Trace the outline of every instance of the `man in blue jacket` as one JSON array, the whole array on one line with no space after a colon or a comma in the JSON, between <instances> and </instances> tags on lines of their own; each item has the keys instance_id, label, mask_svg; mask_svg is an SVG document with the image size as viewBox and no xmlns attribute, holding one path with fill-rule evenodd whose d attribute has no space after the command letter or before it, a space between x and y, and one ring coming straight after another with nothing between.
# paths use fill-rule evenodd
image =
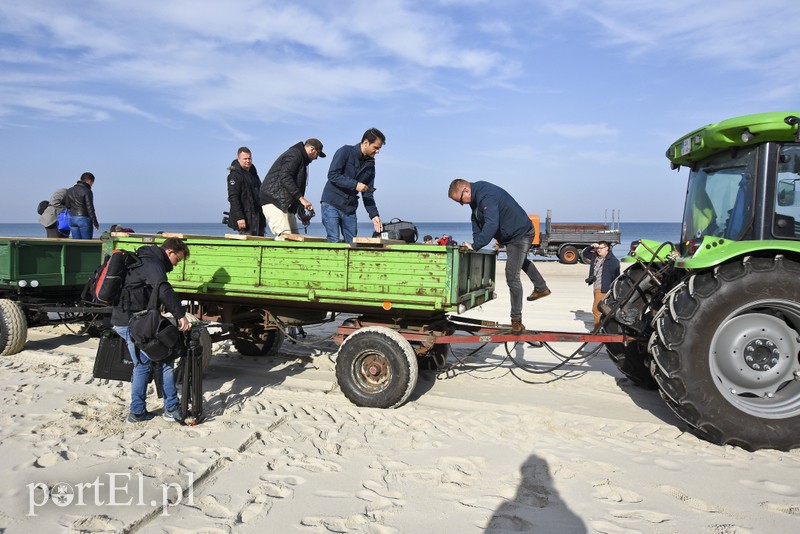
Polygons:
<instances>
[{"instance_id":1,"label":"man in blue jacket","mask_svg":"<svg viewBox=\"0 0 800 534\"><path fill-rule=\"evenodd\" d=\"M605 297L610 288L612 283L620 274L620 262L611 251L611 244L607 241L600 241L591 245L589 275L585 281L593 287L593 293L594 297L592 310L594 319L594 331L598 331L602 315L599 309L599 304Z\"/></svg>"},{"instance_id":2,"label":"man in blue jacket","mask_svg":"<svg viewBox=\"0 0 800 534\"><path fill-rule=\"evenodd\" d=\"M328 174L328 180L324 188L321 200L322 210L322 222L326 230L328 242L339 242L342 236L345 243L351 243L357 234L357 220L358 194L361 193L365 207L376 232L382 232L383 227L373 194L375 174L375 157L385 143L385 135L376 128L370 128L363 135L359 145L346 145L337 150L332 159Z\"/></svg>"},{"instance_id":3,"label":"man in blue jacket","mask_svg":"<svg viewBox=\"0 0 800 534\"><path fill-rule=\"evenodd\" d=\"M471 182L461 179L456 179L451 182L448 193L449 198L462 205L468 204L472 211L473 242L464 245L477 251L490 243L492 239L496 239L499 245L506 247L507 255L505 273L507 283L510 291L512 333L523 333L526 327L522 324L522 299L523 291L519 273L523 270L534 285L534 289L527 300L532 301L549 296L551 292L535 265L526 257L534 237L534 228L524 209L503 189L491 183L482 181Z\"/></svg>"}]
</instances>

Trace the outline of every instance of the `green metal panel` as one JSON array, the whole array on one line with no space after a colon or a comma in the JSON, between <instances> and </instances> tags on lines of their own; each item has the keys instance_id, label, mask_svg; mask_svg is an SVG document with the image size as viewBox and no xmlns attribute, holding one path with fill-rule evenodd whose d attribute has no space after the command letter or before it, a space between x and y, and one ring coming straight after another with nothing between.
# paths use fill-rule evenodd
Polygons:
<instances>
[{"instance_id":1,"label":"green metal panel","mask_svg":"<svg viewBox=\"0 0 800 534\"><path fill-rule=\"evenodd\" d=\"M174 289L185 295L220 296L227 300L238 297L267 300L289 306L293 303L335 311L340 307L363 307L379 309L410 310L433 313L458 311L459 303L471 308L491 299L494 291L495 257L494 253L461 251L457 248L426 245L351 246L339 243L225 239L205 236L185 236L185 240L190 248L190 256L169 275ZM162 242L163 236L134 236L116 236L105 245L107 251L113 247L134 250L145 244Z\"/></svg>"},{"instance_id":2,"label":"green metal panel","mask_svg":"<svg viewBox=\"0 0 800 534\"><path fill-rule=\"evenodd\" d=\"M28 283L36 281L40 287L84 285L101 262L101 240L83 240L1 237L0 242L0 284L17 285L22 279Z\"/></svg>"}]
</instances>

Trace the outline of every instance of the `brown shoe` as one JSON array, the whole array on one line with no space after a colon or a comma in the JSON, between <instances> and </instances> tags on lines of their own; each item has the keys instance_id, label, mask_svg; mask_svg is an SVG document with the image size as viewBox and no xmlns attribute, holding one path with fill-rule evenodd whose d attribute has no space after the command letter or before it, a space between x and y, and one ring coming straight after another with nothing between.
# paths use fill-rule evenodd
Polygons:
<instances>
[{"instance_id":1,"label":"brown shoe","mask_svg":"<svg viewBox=\"0 0 800 534\"><path fill-rule=\"evenodd\" d=\"M548 296L551 294L551 290L547 289L543 291L538 292L534 290L527 298L528 301L534 301Z\"/></svg>"},{"instance_id":2,"label":"brown shoe","mask_svg":"<svg viewBox=\"0 0 800 534\"><path fill-rule=\"evenodd\" d=\"M522 323L520 318L511 318L511 334L520 334L526 331L525 327Z\"/></svg>"}]
</instances>

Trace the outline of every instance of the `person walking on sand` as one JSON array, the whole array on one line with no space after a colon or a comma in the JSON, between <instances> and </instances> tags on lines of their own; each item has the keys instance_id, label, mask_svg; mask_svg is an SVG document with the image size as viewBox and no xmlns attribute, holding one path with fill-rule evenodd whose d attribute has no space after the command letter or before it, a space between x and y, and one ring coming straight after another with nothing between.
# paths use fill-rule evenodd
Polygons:
<instances>
[{"instance_id":1,"label":"person walking on sand","mask_svg":"<svg viewBox=\"0 0 800 534\"><path fill-rule=\"evenodd\" d=\"M594 319L594 331L597 331L600 325L601 313L599 309L599 304L605 297L612 283L620 274L620 261L611 253L610 244L606 241L600 241L597 243L592 243L589 255L591 258L591 263L589 267L589 275L585 281L593 287L593 293L594 297L593 302L592 311Z\"/></svg>"},{"instance_id":2,"label":"person walking on sand","mask_svg":"<svg viewBox=\"0 0 800 534\"><path fill-rule=\"evenodd\" d=\"M463 179L455 179L450 184L448 194L450 199L462 205L468 204L473 212L471 217L473 236L473 243L465 242L464 246L477 251L496 239L499 244L506 247L507 255L505 273L510 292L512 333L519 334L526 330L522 322L522 285L520 281L520 271L524 271L534 285L533 293L526 300L534 301L552 294L544 279L534 264L526 257L534 237L534 228L524 209L503 189L491 183L482 181L470 182Z\"/></svg>"}]
</instances>

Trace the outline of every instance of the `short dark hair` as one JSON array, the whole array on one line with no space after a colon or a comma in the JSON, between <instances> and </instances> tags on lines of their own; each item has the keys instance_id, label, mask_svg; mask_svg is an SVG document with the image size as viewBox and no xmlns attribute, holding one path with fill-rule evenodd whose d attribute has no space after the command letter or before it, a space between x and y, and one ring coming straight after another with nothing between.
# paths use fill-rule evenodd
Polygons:
<instances>
[{"instance_id":1,"label":"short dark hair","mask_svg":"<svg viewBox=\"0 0 800 534\"><path fill-rule=\"evenodd\" d=\"M90 172L85 172L80 176L80 181L86 183L95 181L95 179L94 175Z\"/></svg>"},{"instance_id":2,"label":"short dark hair","mask_svg":"<svg viewBox=\"0 0 800 534\"><path fill-rule=\"evenodd\" d=\"M379 138L384 146L386 143L385 135L381 131L376 128L370 128L364 132L361 142L367 140L370 144L374 143Z\"/></svg>"},{"instance_id":3,"label":"short dark hair","mask_svg":"<svg viewBox=\"0 0 800 534\"><path fill-rule=\"evenodd\" d=\"M170 237L165 239L161 246L162 249L166 250L170 249L177 253L183 252L184 256L184 259L189 257L190 253L188 246L182 239L175 237Z\"/></svg>"},{"instance_id":4,"label":"short dark hair","mask_svg":"<svg viewBox=\"0 0 800 534\"><path fill-rule=\"evenodd\" d=\"M249 148L245 146L243 146L239 148L237 152L237 158L242 152L253 155L252 154Z\"/></svg>"}]
</instances>

